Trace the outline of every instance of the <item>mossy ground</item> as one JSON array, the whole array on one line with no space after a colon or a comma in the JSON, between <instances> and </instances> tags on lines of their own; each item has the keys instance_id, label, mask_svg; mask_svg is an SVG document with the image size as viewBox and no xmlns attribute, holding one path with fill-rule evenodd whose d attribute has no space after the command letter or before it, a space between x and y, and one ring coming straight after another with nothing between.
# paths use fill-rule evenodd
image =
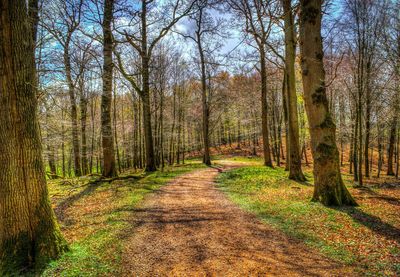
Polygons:
<instances>
[{"instance_id":1,"label":"mossy ground","mask_svg":"<svg viewBox=\"0 0 400 277\"><path fill-rule=\"evenodd\" d=\"M300 183L288 179L288 174L283 168L277 167L273 169L262 166L262 159L237 157L233 159L244 162L249 161L251 165L221 173L218 178L218 186L235 202L245 209L256 214L264 221L283 231L289 236L294 237L319 250L324 254L339 261L356 266L363 275L374 276L397 276L400 272L400 220L399 216L400 194L400 186L389 188L370 186L361 190L352 188L351 176L344 174L344 181L360 205L359 207L330 208L310 201L313 193L313 178L311 172L311 167L304 171L308 181Z\"/></svg>"},{"instance_id":2,"label":"mossy ground","mask_svg":"<svg viewBox=\"0 0 400 277\"><path fill-rule=\"evenodd\" d=\"M70 244L71 250L63 255L59 260L51 262L42 274L46 276L118 276L121 265L121 254L123 247L124 237L129 235L131 226L130 218L135 214L135 209L147 194L153 192L180 174L204 167L199 161L189 161L184 165L165 168L163 172L159 171L150 174L136 173L137 179L118 180L111 183L104 182L93 185L88 184L93 177L83 177L74 179L49 181L50 197L60 223L62 232Z\"/></svg>"}]
</instances>

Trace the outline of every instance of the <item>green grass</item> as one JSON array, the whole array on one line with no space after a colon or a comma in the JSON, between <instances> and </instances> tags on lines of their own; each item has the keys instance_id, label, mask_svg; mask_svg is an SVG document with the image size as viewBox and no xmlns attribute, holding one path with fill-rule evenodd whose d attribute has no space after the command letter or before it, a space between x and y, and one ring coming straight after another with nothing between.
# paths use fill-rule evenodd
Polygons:
<instances>
[{"instance_id":1,"label":"green grass","mask_svg":"<svg viewBox=\"0 0 400 277\"><path fill-rule=\"evenodd\" d=\"M50 194L53 203L56 209L68 202L67 207L59 213L66 217L60 224L65 235L70 242L71 251L67 252L59 259L50 263L44 272L42 276L102 276L119 275L121 266L121 255L123 248L123 237L130 234L132 226L129 220L134 215L134 208L138 206L146 195L156 190L177 176L184 173L204 167L200 162L192 161L184 165L165 168L163 172L158 171L147 175L138 173L142 178L134 180L115 181L111 183L102 183L90 189L86 186L81 186L78 180L73 180L75 185L80 188L71 192L71 187L59 181L49 182ZM83 182L87 182L86 178L82 178Z\"/></svg>"},{"instance_id":2,"label":"green grass","mask_svg":"<svg viewBox=\"0 0 400 277\"><path fill-rule=\"evenodd\" d=\"M313 178L311 172L306 172L307 182L303 183L288 180L288 173L278 167L273 169L258 165L252 165L221 173L217 179L218 187L227 194L230 199L246 210L258 215L260 219L285 233L289 236L299 239L311 247L316 249L331 258L349 265L354 265L362 273L383 276L391 276L391 274L399 274L397 265L391 258L387 258L386 251L378 241L373 241L376 234L371 232L372 227L365 223L361 224L351 215L356 213L361 214L365 217L372 216L370 211L362 205L358 208L346 208L333 209L311 201L313 186ZM398 256L398 248L391 248L390 252ZM360 253L359 249L367 249L366 253ZM237 158L244 162L247 158ZM385 240L385 237L379 239Z\"/></svg>"}]
</instances>

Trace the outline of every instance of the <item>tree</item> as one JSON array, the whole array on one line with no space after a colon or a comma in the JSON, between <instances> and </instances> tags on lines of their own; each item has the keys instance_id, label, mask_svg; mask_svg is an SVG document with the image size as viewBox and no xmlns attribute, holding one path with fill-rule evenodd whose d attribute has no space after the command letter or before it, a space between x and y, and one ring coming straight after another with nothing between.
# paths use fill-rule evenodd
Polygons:
<instances>
[{"instance_id":1,"label":"tree","mask_svg":"<svg viewBox=\"0 0 400 277\"><path fill-rule=\"evenodd\" d=\"M204 150L203 157L203 163L207 165L211 165L210 154L210 105L211 91L208 90L207 80L211 82L207 75L207 69L210 65L210 61L211 57L206 57L212 55L213 50L211 48L217 49L220 48L216 45L210 46L215 37L219 35L221 24L221 22L214 20L206 10L212 7L213 4L206 0L197 1L196 12L189 18L194 21L195 27L194 34L181 34L185 38L190 39L195 43L199 57L200 70L201 90L202 114L202 124L203 146Z\"/></svg>"},{"instance_id":2,"label":"tree","mask_svg":"<svg viewBox=\"0 0 400 277\"><path fill-rule=\"evenodd\" d=\"M103 90L101 106L101 115L102 137L103 159L103 177L113 177L117 175L115 159L114 142L111 121L112 88L113 70L112 51L113 53L113 42L111 26L113 18L113 12L114 0L104 0L104 16L102 25L103 33L103 73L102 77L103 83Z\"/></svg>"},{"instance_id":3,"label":"tree","mask_svg":"<svg viewBox=\"0 0 400 277\"><path fill-rule=\"evenodd\" d=\"M0 0L0 100L3 106L0 110L0 169L2 173L0 177L0 275L19 275L31 269L39 269L48 261L57 257L63 252L67 250L67 246L61 234L51 207L47 189L37 115L37 85L34 49L37 28L35 24L37 16L37 2L29 1L29 16L26 0Z\"/></svg>"},{"instance_id":4,"label":"tree","mask_svg":"<svg viewBox=\"0 0 400 277\"><path fill-rule=\"evenodd\" d=\"M121 42L127 43L140 55L140 68L139 72L140 78L140 84L135 77L127 72L124 65L120 54L116 52L119 68L122 74L130 83L139 95L143 104L143 120L146 155L146 166L145 170L149 172L156 170L156 162L154 152L151 116L150 95L150 72L151 68L150 64L153 52L158 43L166 36L171 29L179 20L188 15L192 8L195 0L184 6L181 1L177 0L161 8L163 16L149 21L149 17L158 14L154 12L148 13L154 1L141 0L141 3L133 13L139 16L130 22L135 22L135 29L130 32L124 25L117 30L122 36ZM155 28L155 35L149 32ZM136 27L139 27L140 32L137 32ZM157 26L154 27L155 22L157 22Z\"/></svg>"},{"instance_id":5,"label":"tree","mask_svg":"<svg viewBox=\"0 0 400 277\"><path fill-rule=\"evenodd\" d=\"M68 92L70 103L70 115L72 127L72 139L74 159L74 164L75 176L82 176L81 160L78 121L78 110L76 96L76 86L79 79L77 75L74 82L73 76L71 58L71 46L74 33L77 31L81 21L83 0L68 0L64 1L57 1L54 3L48 5L48 10L43 11L45 18L43 25L46 29L59 43L63 51L63 62L64 64L66 81L68 86ZM53 10L55 6L57 10Z\"/></svg>"},{"instance_id":6,"label":"tree","mask_svg":"<svg viewBox=\"0 0 400 277\"><path fill-rule=\"evenodd\" d=\"M267 74L266 55L267 41L270 35L273 25L273 21L270 16L271 10L271 5L270 1L254 0L255 1L239 0L230 0L228 3L232 10L245 20L245 32L253 38L259 55L259 62L260 66L259 68L261 79L261 110L262 132L263 143L264 165L272 167L272 163L269 139L268 118L268 112L267 93L268 89L267 84Z\"/></svg>"},{"instance_id":7,"label":"tree","mask_svg":"<svg viewBox=\"0 0 400 277\"><path fill-rule=\"evenodd\" d=\"M322 0L300 0L300 25L299 29L300 37L300 42L301 64L305 105L308 118L311 139L312 153L314 160L314 188L313 201L318 201L325 205L356 205L355 201L343 183L340 171L339 154L336 144L336 127L330 113L326 94L325 73L323 62L323 52L321 32L322 8Z\"/></svg>"},{"instance_id":8,"label":"tree","mask_svg":"<svg viewBox=\"0 0 400 277\"><path fill-rule=\"evenodd\" d=\"M285 48L285 63L284 92L286 95L286 100L288 120L288 145L285 146L289 148L289 155L286 160L289 164L289 178L298 181L305 181L305 177L301 168L301 162L299 140L299 129L297 105L296 83L295 70L296 46L295 29L292 8L292 0L282 0L284 16Z\"/></svg>"}]
</instances>

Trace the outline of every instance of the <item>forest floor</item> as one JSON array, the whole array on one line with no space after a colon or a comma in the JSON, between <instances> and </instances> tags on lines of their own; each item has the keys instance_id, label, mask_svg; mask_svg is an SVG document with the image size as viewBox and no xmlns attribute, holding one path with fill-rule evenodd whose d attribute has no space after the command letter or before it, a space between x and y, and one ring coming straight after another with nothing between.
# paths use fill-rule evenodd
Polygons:
<instances>
[{"instance_id":1,"label":"forest floor","mask_svg":"<svg viewBox=\"0 0 400 277\"><path fill-rule=\"evenodd\" d=\"M297 240L291 238L276 229L264 224L253 215L244 211L234 204L220 191L216 188L214 180L220 171L236 167L242 164L222 161L223 166L198 170L177 178L150 197L138 208L132 221L132 232L127 237L126 247L123 253L123 276L244 276L252 275L309 276L350 276L352 269L329 259Z\"/></svg>"},{"instance_id":2,"label":"forest floor","mask_svg":"<svg viewBox=\"0 0 400 277\"><path fill-rule=\"evenodd\" d=\"M43 276L82 276L225 275L254 275L258 274L300 276L397 276L400 272L400 220L399 215L400 187L389 183L368 185L362 189L351 188L350 176L344 175L345 181L361 207L334 209L310 202L312 191L312 181L311 167L305 168L308 181L303 183L287 180L287 173L281 168L270 169L262 166L260 158L240 157L223 157L216 160L213 167L205 167L197 160L191 160L185 165L168 167L161 171L149 174L135 173L136 178L102 183L92 182L96 176L53 181L49 182L51 199L64 234L71 246L71 251L48 266Z\"/></svg>"}]
</instances>

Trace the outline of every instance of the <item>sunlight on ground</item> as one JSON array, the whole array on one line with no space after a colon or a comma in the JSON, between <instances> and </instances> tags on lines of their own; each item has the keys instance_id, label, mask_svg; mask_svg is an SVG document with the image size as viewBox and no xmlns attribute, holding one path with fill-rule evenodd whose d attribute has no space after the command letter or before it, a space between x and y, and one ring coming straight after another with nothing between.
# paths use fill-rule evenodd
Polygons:
<instances>
[{"instance_id":1,"label":"sunlight on ground","mask_svg":"<svg viewBox=\"0 0 400 277\"><path fill-rule=\"evenodd\" d=\"M50 197L59 220L62 231L70 244L72 251L65 254L57 261L51 263L45 272L43 276L93 276L118 275L121 267L121 254L124 241L121 237L129 233L131 227L129 220L138 205L146 195L156 190L177 176L190 171L204 167L199 161L190 161L184 165L165 168L163 172L159 171L151 174L137 173L138 179L116 181L109 183L87 184L98 177L86 177L55 181L49 181Z\"/></svg>"},{"instance_id":2,"label":"sunlight on ground","mask_svg":"<svg viewBox=\"0 0 400 277\"><path fill-rule=\"evenodd\" d=\"M312 175L308 169L306 173L308 181L304 183L295 182L287 179L288 174L281 168L272 169L262 166L260 161L258 165L230 170L218 176L218 186L235 202L245 209L255 213L262 219L288 234L299 239L316 248L331 257L345 263L360 266L360 270L366 274L392 276L400 273L400 220L398 216L398 209L400 201L400 188L381 189L371 188L362 190L350 188L351 192L361 206L356 208L347 207L334 209L325 207L318 203L310 202L313 190L312 181ZM348 186L352 183L347 181Z\"/></svg>"}]
</instances>

